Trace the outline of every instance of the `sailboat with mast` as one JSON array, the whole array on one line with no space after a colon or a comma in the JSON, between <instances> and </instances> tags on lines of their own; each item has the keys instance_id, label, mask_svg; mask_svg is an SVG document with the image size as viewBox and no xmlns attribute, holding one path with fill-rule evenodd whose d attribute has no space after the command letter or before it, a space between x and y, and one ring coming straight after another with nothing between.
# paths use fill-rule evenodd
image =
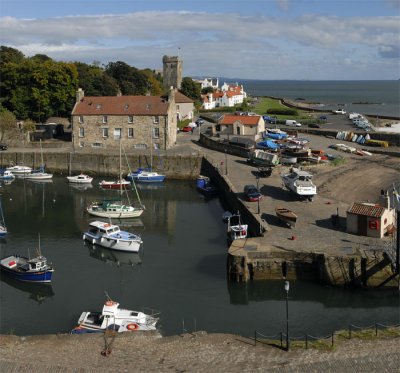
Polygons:
<instances>
[{"instance_id":1,"label":"sailboat with mast","mask_svg":"<svg viewBox=\"0 0 400 373\"><path fill-rule=\"evenodd\" d=\"M40 167L36 170L34 170L30 173L24 175L23 178L30 180L40 181L41 180L47 180L52 179L53 175L46 172L45 171L45 165L43 159L43 154L42 143L40 139L41 157L41 163Z\"/></svg>"},{"instance_id":2,"label":"sailboat with mast","mask_svg":"<svg viewBox=\"0 0 400 373\"><path fill-rule=\"evenodd\" d=\"M0 228L0 239L3 239L7 237L7 230L3 213L2 205L0 199L0 211L1 215Z\"/></svg>"},{"instance_id":3,"label":"sailboat with mast","mask_svg":"<svg viewBox=\"0 0 400 373\"><path fill-rule=\"evenodd\" d=\"M120 196L121 198L117 199L107 199L100 201L96 201L90 204L87 208L87 212L91 215L99 217L112 218L128 218L137 217L141 216L144 211L144 207L141 202L135 183L133 181L133 185L136 192L140 207L136 207L132 205L130 201L128 192L126 188L126 184L130 185L130 182L123 180L125 183L118 183L119 187ZM122 157L121 150L122 146L120 141L120 181L122 181L122 170L121 159ZM129 204L124 204L122 200L122 193L125 193ZM115 188L108 188L111 189L117 189Z\"/></svg>"}]
</instances>

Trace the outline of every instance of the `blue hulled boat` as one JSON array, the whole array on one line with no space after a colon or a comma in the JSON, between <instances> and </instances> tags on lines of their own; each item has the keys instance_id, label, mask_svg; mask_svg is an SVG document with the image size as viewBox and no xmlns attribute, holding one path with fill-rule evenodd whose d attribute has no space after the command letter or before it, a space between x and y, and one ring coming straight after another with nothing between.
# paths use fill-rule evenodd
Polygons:
<instances>
[{"instance_id":1,"label":"blue hulled boat","mask_svg":"<svg viewBox=\"0 0 400 373\"><path fill-rule=\"evenodd\" d=\"M126 179L130 181L143 182L149 183L158 182L163 182L167 176L159 174L158 173L151 170L151 168L138 168L136 171L131 173L127 175Z\"/></svg>"},{"instance_id":2,"label":"blue hulled boat","mask_svg":"<svg viewBox=\"0 0 400 373\"><path fill-rule=\"evenodd\" d=\"M219 192L217 187L216 187L211 183L209 178L205 176L199 175L197 178L196 182L197 190L202 194L207 197L214 197L218 196Z\"/></svg>"},{"instance_id":3,"label":"blue hulled boat","mask_svg":"<svg viewBox=\"0 0 400 373\"><path fill-rule=\"evenodd\" d=\"M28 282L47 283L51 282L52 275L54 271L53 267L47 263L47 259L41 255L34 258L27 258L22 256L16 255L12 255L3 258L0 262L0 267L2 271L10 277L18 280Z\"/></svg>"}]
</instances>

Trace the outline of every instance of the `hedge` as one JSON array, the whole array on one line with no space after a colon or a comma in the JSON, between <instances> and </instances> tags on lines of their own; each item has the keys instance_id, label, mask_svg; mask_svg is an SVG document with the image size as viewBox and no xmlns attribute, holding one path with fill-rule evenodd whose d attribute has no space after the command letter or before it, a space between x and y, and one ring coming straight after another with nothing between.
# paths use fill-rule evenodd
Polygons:
<instances>
[{"instance_id":1,"label":"hedge","mask_svg":"<svg viewBox=\"0 0 400 373\"><path fill-rule=\"evenodd\" d=\"M274 108L276 109L269 109L267 110L267 114L284 115L296 116L298 115L298 111L294 109L280 109Z\"/></svg>"}]
</instances>

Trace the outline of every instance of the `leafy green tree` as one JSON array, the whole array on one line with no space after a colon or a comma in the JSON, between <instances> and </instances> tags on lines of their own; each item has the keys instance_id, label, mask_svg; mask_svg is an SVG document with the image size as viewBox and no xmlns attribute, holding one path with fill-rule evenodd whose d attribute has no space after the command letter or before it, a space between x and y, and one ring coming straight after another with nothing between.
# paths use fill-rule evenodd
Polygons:
<instances>
[{"instance_id":1,"label":"leafy green tree","mask_svg":"<svg viewBox=\"0 0 400 373\"><path fill-rule=\"evenodd\" d=\"M10 136L11 138L10 133L14 132L17 128L17 121L15 115L11 112L7 110L4 110L0 112L0 142L1 140L2 142L5 137L9 138Z\"/></svg>"},{"instance_id":2,"label":"leafy green tree","mask_svg":"<svg viewBox=\"0 0 400 373\"><path fill-rule=\"evenodd\" d=\"M213 93L214 89L211 87L206 87L202 89L201 92L203 94Z\"/></svg>"},{"instance_id":3,"label":"leafy green tree","mask_svg":"<svg viewBox=\"0 0 400 373\"><path fill-rule=\"evenodd\" d=\"M201 84L194 81L189 77L184 77L182 80L180 92L186 96L194 100L195 101L200 101L201 99Z\"/></svg>"},{"instance_id":4,"label":"leafy green tree","mask_svg":"<svg viewBox=\"0 0 400 373\"><path fill-rule=\"evenodd\" d=\"M0 66L6 63L12 62L15 63L21 63L24 59L25 58L22 52L21 52L16 49L10 47L4 46L0 46Z\"/></svg>"},{"instance_id":5,"label":"leafy green tree","mask_svg":"<svg viewBox=\"0 0 400 373\"><path fill-rule=\"evenodd\" d=\"M145 74L144 74L137 69L121 61L111 62L107 65L105 70L107 74L114 78L118 82L120 90L123 95L143 95L147 93L150 88L150 84Z\"/></svg>"},{"instance_id":6,"label":"leafy green tree","mask_svg":"<svg viewBox=\"0 0 400 373\"><path fill-rule=\"evenodd\" d=\"M45 62L53 59L51 59L51 58L46 55L42 54L37 54L30 58L37 61L38 62Z\"/></svg>"},{"instance_id":7,"label":"leafy green tree","mask_svg":"<svg viewBox=\"0 0 400 373\"><path fill-rule=\"evenodd\" d=\"M74 62L78 72L79 87L85 91L85 95L90 96L115 96L118 92L119 88L116 80L108 75L100 66L96 65L89 65L84 63L78 62Z\"/></svg>"}]
</instances>

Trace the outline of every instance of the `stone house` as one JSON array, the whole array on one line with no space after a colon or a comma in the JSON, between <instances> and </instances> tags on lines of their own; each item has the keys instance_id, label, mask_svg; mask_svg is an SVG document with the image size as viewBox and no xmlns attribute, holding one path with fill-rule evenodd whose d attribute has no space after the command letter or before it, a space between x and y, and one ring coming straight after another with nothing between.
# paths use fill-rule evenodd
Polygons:
<instances>
[{"instance_id":1,"label":"stone house","mask_svg":"<svg viewBox=\"0 0 400 373\"><path fill-rule=\"evenodd\" d=\"M75 149L90 148L101 148L106 149L119 148L119 141L125 149L147 149L151 147L164 150L172 148L176 144L177 128L177 117L175 99L175 91L170 89L168 96L118 96L86 97L83 90L79 89L76 94L76 102L71 115L73 145Z\"/></svg>"},{"instance_id":2,"label":"stone house","mask_svg":"<svg viewBox=\"0 0 400 373\"><path fill-rule=\"evenodd\" d=\"M392 230L395 220L395 209L390 207L390 199L388 193L382 193L380 197L380 204L366 203L354 203L347 212L346 227L347 225L347 232L359 235L381 238Z\"/></svg>"},{"instance_id":3,"label":"stone house","mask_svg":"<svg viewBox=\"0 0 400 373\"><path fill-rule=\"evenodd\" d=\"M175 98L176 108L178 120L184 120L188 119L192 120L194 117L194 101L181 93L182 92L176 91L175 92Z\"/></svg>"},{"instance_id":4,"label":"stone house","mask_svg":"<svg viewBox=\"0 0 400 373\"><path fill-rule=\"evenodd\" d=\"M218 122L219 127L221 134L232 135L252 136L256 141L260 136L261 132L265 131L265 123L262 116L256 115L250 116L228 115L224 115Z\"/></svg>"}]
</instances>

